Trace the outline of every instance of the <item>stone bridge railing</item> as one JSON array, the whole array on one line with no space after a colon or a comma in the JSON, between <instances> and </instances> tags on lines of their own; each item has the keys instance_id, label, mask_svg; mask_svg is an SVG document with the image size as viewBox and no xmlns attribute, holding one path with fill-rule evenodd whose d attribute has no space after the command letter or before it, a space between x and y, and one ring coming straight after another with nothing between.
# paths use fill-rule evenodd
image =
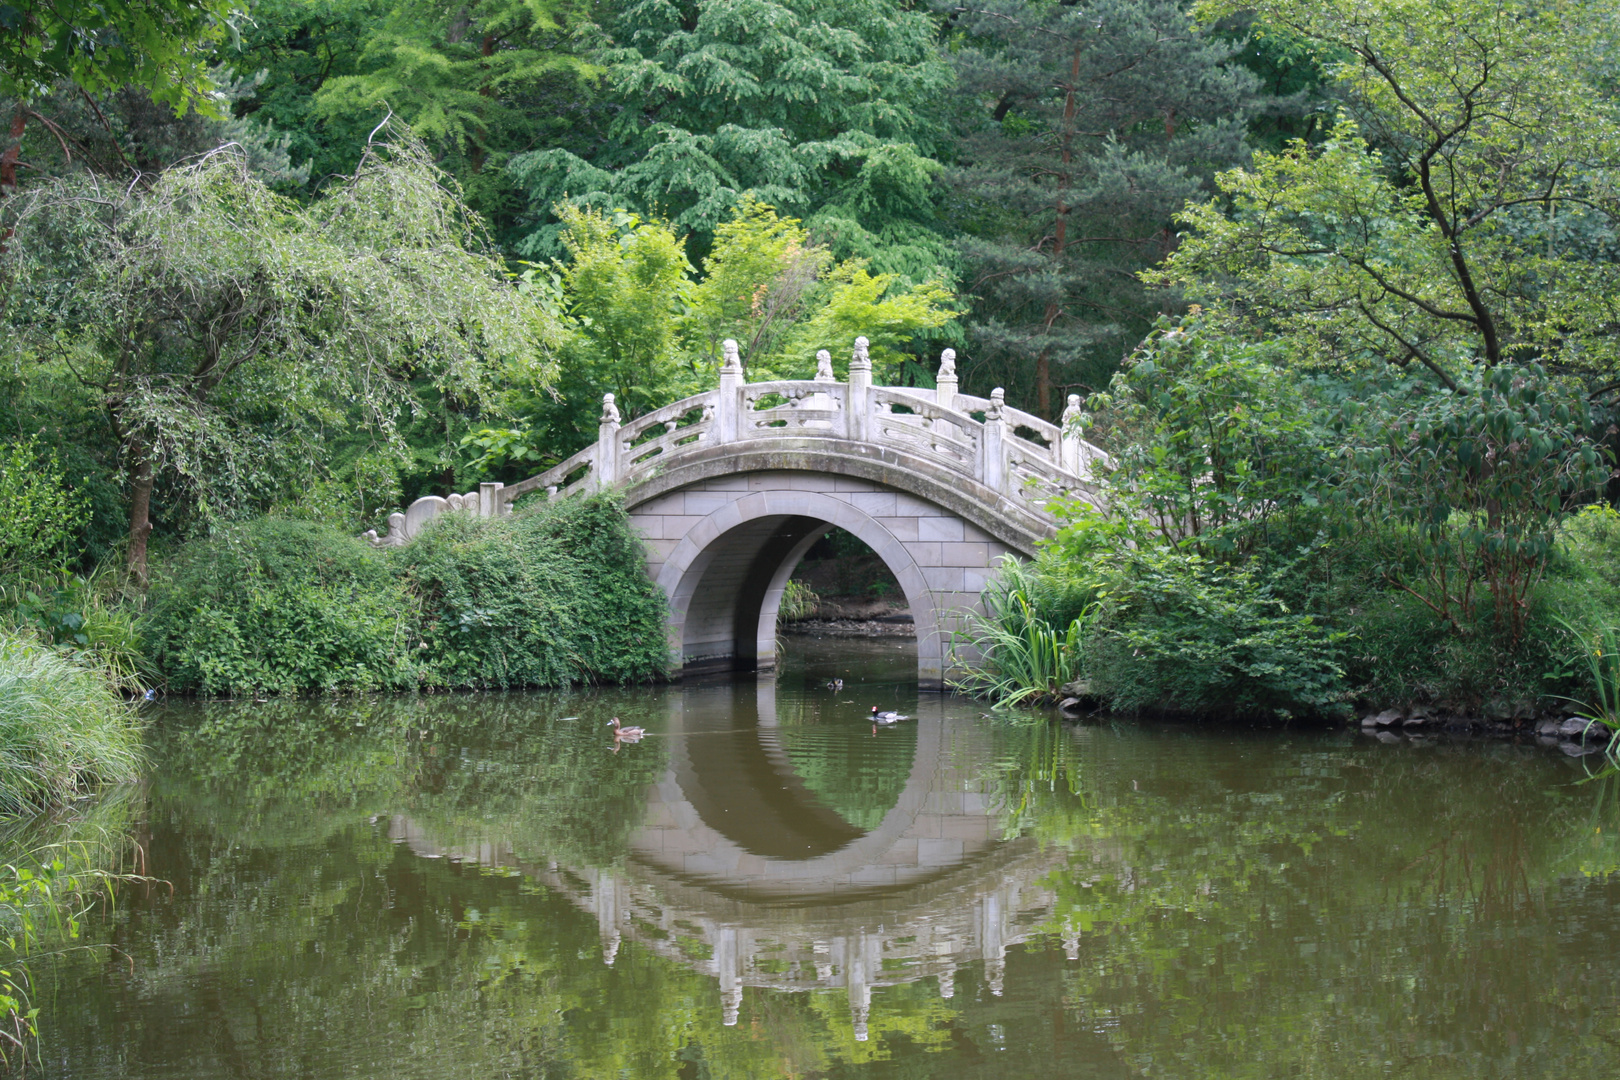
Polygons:
<instances>
[{"instance_id":1,"label":"stone bridge railing","mask_svg":"<svg viewBox=\"0 0 1620 1080\"><path fill-rule=\"evenodd\" d=\"M1024 495L1029 507L1044 516L1045 500L1090 482L1094 466L1108 455L1082 439L1074 420L1080 410L1079 395L1071 395L1060 425L1007 406L1000 388L987 399L958 393L954 350L944 350L935 390L873 385L867 338L857 338L846 383L836 380L828 351L819 352L815 379L745 383L735 341L726 340L718 387L622 423L612 394L605 395L597 441L542 474L511 485L484 483L477 492L420 498L403 513L391 514L387 536L365 535L378 546L399 546L439 513L456 509L487 517L505 514L517 498L541 490L551 499L613 485L634 485L686 457L724 445L782 440L837 440L886 448L973 481L995 492Z\"/></svg>"}]
</instances>

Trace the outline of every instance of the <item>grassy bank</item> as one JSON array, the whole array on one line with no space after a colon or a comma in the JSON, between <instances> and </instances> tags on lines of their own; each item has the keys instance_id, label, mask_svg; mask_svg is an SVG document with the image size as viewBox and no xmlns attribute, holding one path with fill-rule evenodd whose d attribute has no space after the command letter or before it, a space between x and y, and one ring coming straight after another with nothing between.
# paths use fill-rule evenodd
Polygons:
<instances>
[{"instance_id":1,"label":"grassy bank","mask_svg":"<svg viewBox=\"0 0 1620 1080\"><path fill-rule=\"evenodd\" d=\"M258 694L535 686L648 681L663 676L667 662L664 597L646 577L644 551L617 502L605 495L544 504L498 520L444 514L401 550L378 550L345 533L316 523L266 518L227 528L185 547L159 571L151 592L145 624L146 652L170 692L223 696Z\"/></svg>"}]
</instances>

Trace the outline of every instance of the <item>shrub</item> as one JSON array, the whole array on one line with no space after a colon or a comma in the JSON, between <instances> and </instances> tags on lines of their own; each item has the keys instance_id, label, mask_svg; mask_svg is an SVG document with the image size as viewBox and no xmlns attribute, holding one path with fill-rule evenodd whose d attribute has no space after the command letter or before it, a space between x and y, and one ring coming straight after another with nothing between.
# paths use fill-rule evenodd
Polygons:
<instances>
[{"instance_id":1,"label":"shrub","mask_svg":"<svg viewBox=\"0 0 1620 1080\"><path fill-rule=\"evenodd\" d=\"M399 689L416 685L416 605L403 582L392 572L386 555L357 539L316 523L267 518L228 528L188 546L158 574L151 593L147 631L148 651L171 690L216 695L277 691Z\"/></svg>"},{"instance_id":2,"label":"shrub","mask_svg":"<svg viewBox=\"0 0 1620 1080\"><path fill-rule=\"evenodd\" d=\"M89 664L71 659L43 645L8 632L0 632L0 814L15 814L63 803L97 784L135 781L142 762L140 730L131 707L121 700L104 672Z\"/></svg>"},{"instance_id":3,"label":"shrub","mask_svg":"<svg viewBox=\"0 0 1620 1080\"><path fill-rule=\"evenodd\" d=\"M67 487L54 451L42 455L35 439L0 447L0 521L0 575L9 575L31 569L57 569L78 554L69 550L89 513L85 498Z\"/></svg>"},{"instance_id":4,"label":"shrub","mask_svg":"<svg viewBox=\"0 0 1620 1080\"><path fill-rule=\"evenodd\" d=\"M1459 391L1438 390L1420 379L1379 386L1370 394L1347 394L1336 421L1351 447L1339 496L1356 528L1393 521L1406 525L1409 537L1407 566L1391 566L1385 573L1392 586L1407 591L1462 634L1488 600L1494 624L1515 643L1526 631L1532 596L1545 573L1571 498L1601 490L1609 478L1608 453L1595 439L1599 417L1580 388L1550 377L1538 364L1468 368L1458 376Z\"/></svg>"},{"instance_id":5,"label":"shrub","mask_svg":"<svg viewBox=\"0 0 1620 1080\"><path fill-rule=\"evenodd\" d=\"M1346 693L1341 660L1346 633L1332 628L1316 615L1294 609L1277 594L1282 570L1266 574L1253 567L1231 568L1179 549L1149 547L1130 552L1101 610L1097 630L1087 640L1085 670L1093 691L1121 710L1158 708L1217 715L1270 715L1329 714L1343 710Z\"/></svg>"},{"instance_id":6,"label":"shrub","mask_svg":"<svg viewBox=\"0 0 1620 1080\"><path fill-rule=\"evenodd\" d=\"M146 630L151 654L171 690L217 696L264 692L329 692L380 689L553 686L582 682L649 680L664 673L667 663L664 598L644 572L645 554L616 501L606 495L547 503L501 519L485 520L459 514L442 515L405 548L385 552L319 523L264 518L189 545L157 576Z\"/></svg>"},{"instance_id":7,"label":"shrub","mask_svg":"<svg viewBox=\"0 0 1620 1080\"><path fill-rule=\"evenodd\" d=\"M556 686L579 682L630 682L657 679L668 667L664 594L645 575L645 552L615 497L604 495L563 500L496 520L442 514L420 537L394 555L401 577L421 606L420 632L430 666L424 681L441 686Z\"/></svg>"},{"instance_id":8,"label":"shrub","mask_svg":"<svg viewBox=\"0 0 1620 1080\"><path fill-rule=\"evenodd\" d=\"M99 570L86 576L37 573L17 576L0 588L0 624L26 636L37 638L69 656L78 657L110 678L116 690L129 694L140 693L148 671L134 607L120 600L113 575Z\"/></svg>"}]
</instances>

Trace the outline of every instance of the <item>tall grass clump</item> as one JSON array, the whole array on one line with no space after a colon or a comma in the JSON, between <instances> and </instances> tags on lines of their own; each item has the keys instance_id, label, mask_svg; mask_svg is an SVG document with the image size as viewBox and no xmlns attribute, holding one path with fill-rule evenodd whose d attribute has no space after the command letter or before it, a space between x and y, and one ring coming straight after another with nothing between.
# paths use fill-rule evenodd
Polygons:
<instances>
[{"instance_id":1,"label":"tall grass clump","mask_svg":"<svg viewBox=\"0 0 1620 1080\"><path fill-rule=\"evenodd\" d=\"M140 730L131 706L123 701L104 671L16 634L0 632L0 814L20 814L66 802L96 785L137 779L142 762Z\"/></svg>"},{"instance_id":2,"label":"tall grass clump","mask_svg":"<svg viewBox=\"0 0 1620 1080\"><path fill-rule=\"evenodd\" d=\"M1062 602L1051 578L1012 557L1003 558L998 576L981 593L981 611L966 611L951 643L952 686L957 691L994 700L996 707L1009 707L1056 699L1062 687L1079 677L1081 662L1081 648L1090 607L1077 610ZM1065 622L1051 620L1056 611L1071 615Z\"/></svg>"}]
</instances>

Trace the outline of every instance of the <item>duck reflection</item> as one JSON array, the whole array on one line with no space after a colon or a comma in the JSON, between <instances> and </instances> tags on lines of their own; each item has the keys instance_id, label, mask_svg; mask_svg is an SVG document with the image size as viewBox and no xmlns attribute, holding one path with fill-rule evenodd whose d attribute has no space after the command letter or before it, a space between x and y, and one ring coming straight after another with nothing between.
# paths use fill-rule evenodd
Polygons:
<instances>
[{"instance_id":1,"label":"duck reflection","mask_svg":"<svg viewBox=\"0 0 1620 1080\"><path fill-rule=\"evenodd\" d=\"M1055 898L1039 883L1067 853L1043 853L1031 839L1001 840L1001 802L973 762L984 761L983 731L946 721L943 698L923 699L915 723L873 734L867 709L817 697L778 696L774 680L692 689L669 695L667 769L647 790L644 821L630 836L628 857L614 869L526 863L503 842L445 849L404 815L392 820L389 835L424 856L519 868L596 917L605 962L612 965L625 938L717 979L725 1025L736 1024L744 988L847 989L857 1038L865 1040L872 988L933 978L944 998L955 995L958 968L982 960L990 993L1000 995L1005 953L1051 913Z\"/></svg>"}]
</instances>

